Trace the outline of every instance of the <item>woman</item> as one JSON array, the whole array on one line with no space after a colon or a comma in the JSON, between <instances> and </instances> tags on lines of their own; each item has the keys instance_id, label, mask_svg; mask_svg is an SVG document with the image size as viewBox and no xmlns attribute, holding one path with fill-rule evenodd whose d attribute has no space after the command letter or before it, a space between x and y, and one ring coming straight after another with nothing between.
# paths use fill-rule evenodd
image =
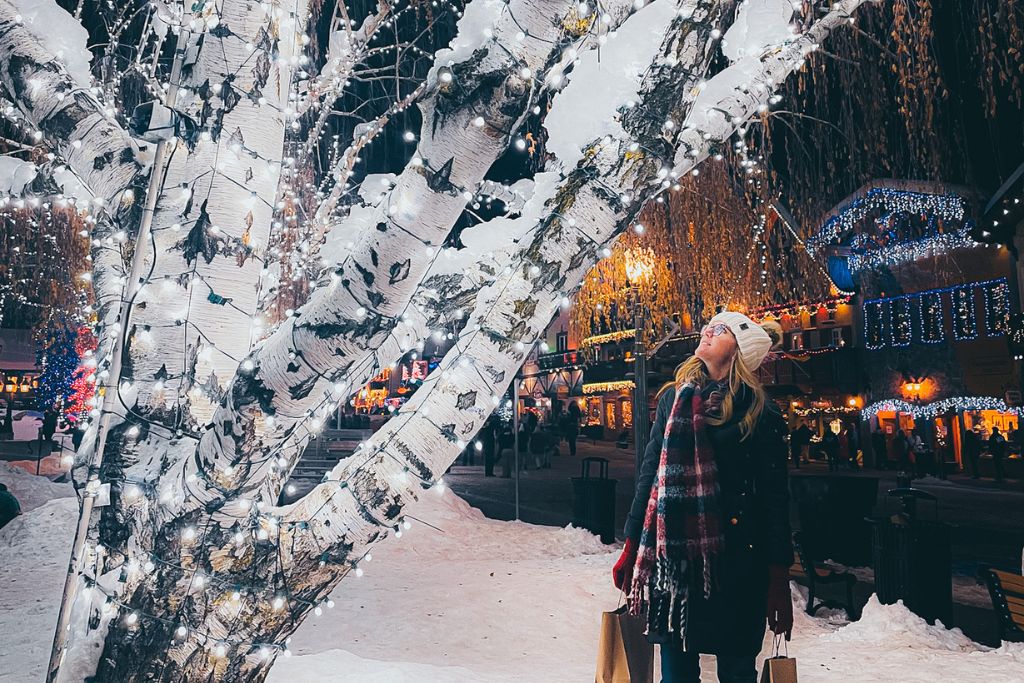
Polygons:
<instances>
[{"instance_id":1,"label":"woman","mask_svg":"<svg viewBox=\"0 0 1024 683\"><path fill-rule=\"evenodd\" d=\"M677 368L675 382L663 390L625 530L627 543L613 571L615 585L630 594L631 613L646 615L649 639L661 644L663 683L699 682L699 653L716 654L719 683L756 683L756 659L764 638L766 620L774 633L790 635L793 620L788 573L793 560L788 513L785 422L753 374L782 335L777 324L760 326L738 312L722 312L705 327L696 354Z\"/></svg>"}]
</instances>

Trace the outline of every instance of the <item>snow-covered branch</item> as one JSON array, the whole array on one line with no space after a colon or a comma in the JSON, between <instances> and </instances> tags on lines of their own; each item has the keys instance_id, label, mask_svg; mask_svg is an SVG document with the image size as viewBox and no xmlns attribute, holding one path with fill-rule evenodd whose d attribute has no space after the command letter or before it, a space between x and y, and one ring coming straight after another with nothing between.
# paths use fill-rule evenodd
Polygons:
<instances>
[{"instance_id":1,"label":"snow-covered branch","mask_svg":"<svg viewBox=\"0 0 1024 683\"><path fill-rule=\"evenodd\" d=\"M393 5L385 0L380 0L375 12L366 16L358 28L352 26L344 2L339 2L336 6L334 21L328 41L328 52L325 63L319 75L308 84L308 92L297 109L297 115L304 115L308 110L319 108L317 118L310 131L303 147L303 155L312 154L333 108L334 101L342 92L357 66L365 59L370 42L385 21L392 17Z\"/></svg>"},{"instance_id":2,"label":"snow-covered branch","mask_svg":"<svg viewBox=\"0 0 1024 683\"><path fill-rule=\"evenodd\" d=\"M98 99L99 88L90 87L84 30L56 3L39 3L27 8L6 0L0 0L0 86L27 122L41 134L43 143L58 157L52 166L55 179L64 184L66 194L78 200L80 209L91 209L96 223L91 232L92 283L101 333L98 359L107 358L119 329L116 323L122 303L126 272L121 253L122 244L131 239L137 217L139 180L142 168L136 157L136 144L113 117L111 107Z\"/></svg>"},{"instance_id":3,"label":"snow-covered branch","mask_svg":"<svg viewBox=\"0 0 1024 683\"><path fill-rule=\"evenodd\" d=\"M670 40L645 78L634 107L622 115L620 136L603 138L588 146L578 167L562 182L548 204L548 213L524 239L519 261L480 296L477 307L452 350L412 398L360 451L329 474L326 481L285 513L285 524L301 524L321 547L343 548L345 558L359 558L387 527L398 528L404 504L421 489L433 485L482 424L558 306L562 294L577 287L603 247L611 243L624 226L659 189L667 173L663 151L673 151L676 136L662 134L667 120L695 125L706 118L705 104L723 109L729 126L696 133L702 142L682 155L689 159L682 168L691 169L766 101L771 87L795 68L804 54L863 1L844 0L803 37L758 61L760 68L746 84L753 94L743 93L740 85L713 102L695 96L705 60L713 18L706 3L696 3L693 22L674 20ZM672 15L657 2L643 12L660 13L662 22Z\"/></svg>"},{"instance_id":4,"label":"snow-covered branch","mask_svg":"<svg viewBox=\"0 0 1024 683\"><path fill-rule=\"evenodd\" d=\"M625 20L600 53L578 49L629 14L632 3L607 7L607 20L587 4L560 0L472 0L451 49L439 53L421 101L424 124L414 162L374 193L368 185L341 230L347 241L306 306L250 352L250 318L256 306L257 246L268 231L285 117L277 114L289 100L291 58L267 63L263 57L301 35L302 8L250 11L244 0L227 0L210 22L186 83L199 99L182 107L209 136L179 144L157 207L153 275L144 285L131 332L130 387L118 387L127 416L108 442L113 461L104 465L112 496L95 529L100 547L92 547L83 581L97 589L81 596L74 632L95 634L101 648L83 637L70 657L99 666L94 677L104 680L262 679L301 618L324 603L332 588L363 561L370 544L402 528L404 505L433 485L487 418L556 309L647 201L694 167L767 101L773 87L863 0L842 0L804 36L766 42L713 78L708 72L736 3L717 0L656 0ZM456 344L399 413L299 503L282 509L273 504L277 489L319 421L342 399L441 324L461 326ZM440 248L543 87L555 87L568 80L545 118L552 163L524 187L520 212L464 230L462 253ZM101 607L107 600L123 607L126 618L113 618ZM225 394L218 377L235 376ZM221 401L201 436L196 430Z\"/></svg>"},{"instance_id":5,"label":"snow-covered branch","mask_svg":"<svg viewBox=\"0 0 1024 683\"><path fill-rule=\"evenodd\" d=\"M428 93L420 103L424 122L416 156L398 178L384 186L371 203L354 207L339 231L354 241L353 250L343 249L336 265L296 316L286 321L255 351L235 379L189 471L211 485L193 504L221 495L219 489L248 490L266 480L262 497L272 499L304 443L316 432L324 414L378 371L416 345L420 337L406 326L422 315L409 303L413 293L438 254L440 246L487 172L525 116L548 69L562 69L563 51L597 43L590 25L601 26L601 36L629 13L632 4L623 0L608 6L607 22L580 21L576 4L560 0L516 0L505 6L497 20L491 2L468 7L452 49L440 52L428 81Z\"/></svg>"}]
</instances>

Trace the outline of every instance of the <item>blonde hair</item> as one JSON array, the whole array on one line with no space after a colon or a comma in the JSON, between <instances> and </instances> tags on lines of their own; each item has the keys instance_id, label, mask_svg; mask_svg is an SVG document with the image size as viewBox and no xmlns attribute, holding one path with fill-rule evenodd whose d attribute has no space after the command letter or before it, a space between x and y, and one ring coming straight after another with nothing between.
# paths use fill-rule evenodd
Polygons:
<instances>
[{"instance_id":1,"label":"blonde hair","mask_svg":"<svg viewBox=\"0 0 1024 683\"><path fill-rule=\"evenodd\" d=\"M717 415L708 415L706 420L708 424L717 426L729 422L733 415L735 398L744 385L752 393L752 400L746 413L740 421L741 440L746 439L754 430L767 402L767 395L760 381L752 370L748 369L737 352L728 372L727 390ZM704 361L694 355L687 359L676 368L675 381L668 383L659 391L659 395L673 386L677 389L687 383L705 387L711 379ZM776 322L770 321L761 325L772 339L774 347L778 345L782 338L781 329Z\"/></svg>"}]
</instances>

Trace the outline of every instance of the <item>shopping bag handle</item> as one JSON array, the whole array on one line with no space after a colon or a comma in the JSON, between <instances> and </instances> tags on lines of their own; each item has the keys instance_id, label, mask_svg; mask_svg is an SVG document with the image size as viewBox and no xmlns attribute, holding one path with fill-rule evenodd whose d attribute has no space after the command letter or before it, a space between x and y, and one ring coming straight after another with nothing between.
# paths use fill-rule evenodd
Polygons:
<instances>
[{"instance_id":1,"label":"shopping bag handle","mask_svg":"<svg viewBox=\"0 0 1024 683\"><path fill-rule=\"evenodd\" d=\"M773 659L783 657L788 658L788 643L782 634L773 634L773 648L774 652ZM783 654L779 651L784 651L784 654Z\"/></svg>"}]
</instances>

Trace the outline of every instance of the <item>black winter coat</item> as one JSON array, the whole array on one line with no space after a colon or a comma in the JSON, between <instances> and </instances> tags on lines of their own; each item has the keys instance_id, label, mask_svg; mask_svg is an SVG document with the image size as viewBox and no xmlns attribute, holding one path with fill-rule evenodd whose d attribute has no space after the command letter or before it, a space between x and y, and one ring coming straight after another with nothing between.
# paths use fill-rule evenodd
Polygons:
<instances>
[{"instance_id":1,"label":"black winter coat","mask_svg":"<svg viewBox=\"0 0 1024 683\"><path fill-rule=\"evenodd\" d=\"M715 455L720 489L720 505L725 542L712 573L713 585L710 597L703 597L702 570L698 562L689 567L690 584L686 649L703 653L754 656L760 651L767 623L766 611L769 565L792 566L793 554L789 517L786 428L784 418L772 402L767 404L752 434L741 441L740 423L750 397L740 394L734 400L734 414L729 423L707 427ZM658 467L667 420L676 395L672 387L661 395L625 530L626 536L639 542L650 492ZM664 634L650 634L652 642L666 642L670 640Z\"/></svg>"}]
</instances>

